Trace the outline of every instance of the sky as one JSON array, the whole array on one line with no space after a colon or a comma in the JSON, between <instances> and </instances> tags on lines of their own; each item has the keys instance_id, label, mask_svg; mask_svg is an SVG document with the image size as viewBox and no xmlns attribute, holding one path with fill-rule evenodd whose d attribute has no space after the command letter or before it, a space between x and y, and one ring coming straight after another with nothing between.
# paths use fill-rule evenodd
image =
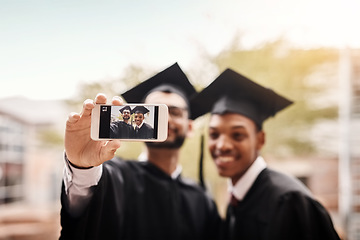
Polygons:
<instances>
[{"instance_id":1,"label":"sky","mask_svg":"<svg viewBox=\"0 0 360 240\"><path fill-rule=\"evenodd\" d=\"M356 26L360 21L360 1L356 0L217 0L175 0L171 1L159 0L146 1L98 0L77 1L69 0L0 0L0 98L19 96L37 100L60 99L68 99L75 95L80 83L120 78L125 68L131 64L136 64L160 71L176 62L186 71L192 69L201 68L203 52L214 56L228 47L236 35L241 34L241 46L250 48L283 36L294 45L305 48L323 46L360 48L360 33Z\"/></svg>"}]
</instances>

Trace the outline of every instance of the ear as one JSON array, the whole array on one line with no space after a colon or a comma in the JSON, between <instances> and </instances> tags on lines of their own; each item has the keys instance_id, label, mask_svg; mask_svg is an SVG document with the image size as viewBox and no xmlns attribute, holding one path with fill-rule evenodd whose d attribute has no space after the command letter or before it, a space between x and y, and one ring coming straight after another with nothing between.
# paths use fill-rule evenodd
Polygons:
<instances>
[{"instance_id":1,"label":"ear","mask_svg":"<svg viewBox=\"0 0 360 240\"><path fill-rule=\"evenodd\" d=\"M190 120L189 118L188 123L188 127L186 136L190 138L193 137L194 133L193 128L193 120Z\"/></svg>"},{"instance_id":2,"label":"ear","mask_svg":"<svg viewBox=\"0 0 360 240\"><path fill-rule=\"evenodd\" d=\"M261 131L258 131L256 137L257 135L257 144L256 148L259 152L261 150L265 143L265 133L262 129Z\"/></svg>"}]
</instances>

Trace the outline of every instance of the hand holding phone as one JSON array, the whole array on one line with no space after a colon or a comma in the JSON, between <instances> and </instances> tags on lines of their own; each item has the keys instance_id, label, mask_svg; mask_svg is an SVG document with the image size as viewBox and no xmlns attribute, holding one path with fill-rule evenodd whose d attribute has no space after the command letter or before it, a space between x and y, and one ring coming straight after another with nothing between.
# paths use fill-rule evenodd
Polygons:
<instances>
[{"instance_id":1,"label":"hand holding phone","mask_svg":"<svg viewBox=\"0 0 360 240\"><path fill-rule=\"evenodd\" d=\"M156 142L165 141L167 137L168 123L168 107L164 104L131 104L118 106L102 104L98 104L93 108L91 116L92 117L91 124L91 138L96 141L103 140L121 139L123 141L133 141Z\"/></svg>"},{"instance_id":2,"label":"hand holding phone","mask_svg":"<svg viewBox=\"0 0 360 240\"><path fill-rule=\"evenodd\" d=\"M91 116L92 110L95 106L95 104L106 104L107 100L106 96L103 94L98 94L95 99L95 101L89 100L84 101L82 111L79 113L72 113L70 114L66 123L65 136L65 150L67 157L72 164L79 167L86 167L97 166L108 160L113 158L116 150L120 147L120 141L115 140L113 141L95 141L90 138L91 128ZM119 105L123 104L122 99L118 98L114 98L111 103L114 105Z\"/></svg>"}]
</instances>

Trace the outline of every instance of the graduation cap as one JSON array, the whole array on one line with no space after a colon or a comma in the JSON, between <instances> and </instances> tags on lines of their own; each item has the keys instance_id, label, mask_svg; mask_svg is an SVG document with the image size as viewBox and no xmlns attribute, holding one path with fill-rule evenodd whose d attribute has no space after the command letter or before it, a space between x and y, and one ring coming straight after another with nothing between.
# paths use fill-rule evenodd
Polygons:
<instances>
[{"instance_id":1,"label":"graduation cap","mask_svg":"<svg viewBox=\"0 0 360 240\"><path fill-rule=\"evenodd\" d=\"M143 102L147 95L155 91L167 92L174 93L178 94L183 97L189 108L189 99L196 93L197 93L195 89L189 81L185 74L181 69L177 63L175 63L166 69L160 72L152 77L129 90L122 94L123 98L129 103L138 103Z\"/></svg>"},{"instance_id":2,"label":"graduation cap","mask_svg":"<svg viewBox=\"0 0 360 240\"><path fill-rule=\"evenodd\" d=\"M142 113L143 115L149 112L149 111L146 107L142 106L137 106L133 108L131 112L131 114L136 113Z\"/></svg>"},{"instance_id":3,"label":"graduation cap","mask_svg":"<svg viewBox=\"0 0 360 240\"><path fill-rule=\"evenodd\" d=\"M209 112L213 114L236 113L246 116L255 122L260 130L264 121L291 104L293 102L276 93L272 90L264 87L256 83L244 76L230 69L226 69L207 87L191 100L193 115L196 118Z\"/></svg>"},{"instance_id":4,"label":"graduation cap","mask_svg":"<svg viewBox=\"0 0 360 240\"><path fill-rule=\"evenodd\" d=\"M264 87L256 83L244 76L230 69L227 69L217 77L213 82L194 97L193 97L191 101L194 119L209 112L216 114L235 113L243 115L253 120L260 130L264 121L291 104L293 102L276 93L272 90ZM201 144L199 168L199 178L200 184L205 190L206 188L204 183L203 174L204 139L203 134L201 137Z\"/></svg>"},{"instance_id":5,"label":"graduation cap","mask_svg":"<svg viewBox=\"0 0 360 240\"><path fill-rule=\"evenodd\" d=\"M126 106L118 110L122 113L123 113L124 110L127 110L131 112L131 110L130 106Z\"/></svg>"}]
</instances>

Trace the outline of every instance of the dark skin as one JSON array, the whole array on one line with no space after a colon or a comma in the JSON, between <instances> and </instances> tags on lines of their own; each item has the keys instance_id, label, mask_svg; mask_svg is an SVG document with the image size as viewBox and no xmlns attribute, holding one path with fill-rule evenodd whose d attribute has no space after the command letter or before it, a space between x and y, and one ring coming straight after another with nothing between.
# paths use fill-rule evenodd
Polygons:
<instances>
[{"instance_id":1,"label":"dark skin","mask_svg":"<svg viewBox=\"0 0 360 240\"><path fill-rule=\"evenodd\" d=\"M144 119L144 117L142 113L135 113L134 118L135 118L135 122L137 126L140 126Z\"/></svg>"},{"instance_id":2,"label":"dark skin","mask_svg":"<svg viewBox=\"0 0 360 240\"><path fill-rule=\"evenodd\" d=\"M259 153L265 142L265 134L262 130L258 130L254 122L250 119L242 115L234 113L228 113L221 115L215 114L211 116L209 127L209 137L208 146L209 150L218 170L219 175L223 177L230 177L234 185L239 180L256 159L259 155Z\"/></svg>"}]
</instances>

